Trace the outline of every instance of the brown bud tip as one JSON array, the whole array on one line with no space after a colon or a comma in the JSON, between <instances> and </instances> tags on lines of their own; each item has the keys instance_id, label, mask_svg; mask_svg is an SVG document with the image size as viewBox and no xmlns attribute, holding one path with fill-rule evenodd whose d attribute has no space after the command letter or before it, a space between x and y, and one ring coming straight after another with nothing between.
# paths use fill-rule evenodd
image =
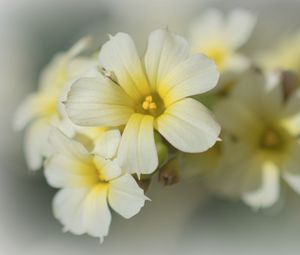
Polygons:
<instances>
[{"instance_id":1,"label":"brown bud tip","mask_svg":"<svg viewBox=\"0 0 300 255\"><path fill-rule=\"evenodd\" d=\"M169 186L175 184L179 182L179 167L178 160L176 159L174 159L170 161L159 170L159 182L163 184L165 186Z\"/></svg>"},{"instance_id":2,"label":"brown bud tip","mask_svg":"<svg viewBox=\"0 0 300 255\"><path fill-rule=\"evenodd\" d=\"M290 71L282 71L281 74L281 81L283 92L283 99L285 103L293 93L297 86L298 78L296 74Z\"/></svg>"},{"instance_id":3,"label":"brown bud tip","mask_svg":"<svg viewBox=\"0 0 300 255\"><path fill-rule=\"evenodd\" d=\"M146 179L142 179L140 180L137 178L135 178L137 183L138 184L140 188L144 190L144 192L147 192L151 183L152 178L151 180L151 178Z\"/></svg>"}]
</instances>

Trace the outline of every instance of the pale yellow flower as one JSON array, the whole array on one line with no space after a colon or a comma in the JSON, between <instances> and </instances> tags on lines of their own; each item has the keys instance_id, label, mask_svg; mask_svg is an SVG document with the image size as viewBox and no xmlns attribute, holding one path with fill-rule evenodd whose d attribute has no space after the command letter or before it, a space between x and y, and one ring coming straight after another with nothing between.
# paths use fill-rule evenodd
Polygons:
<instances>
[{"instance_id":1,"label":"pale yellow flower","mask_svg":"<svg viewBox=\"0 0 300 255\"><path fill-rule=\"evenodd\" d=\"M206 55L215 61L220 71L237 70L243 70L249 65L248 60L242 55L238 53L238 49L243 45L244 45L249 38L256 22L256 17L249 12L241 9L236 9L230 12L226 18L221 11L214 9L209 9L202 16L197 19L191 24L189 33L192 50L194 52L200 52Z\"/></svg>"},{"instance_id":2,"label":"pale yellow flower","mask_svg":"<svg viewBox=\"0 0 300 255\"><path fill-rule=\"evenodd\" d=\"M269 49L259 55L258 62L265 68L269 70L280 69L292 71L296 73L300 77L300 30L294 34L290 36L283 39L275 48ZM300 78L299 79L299 87L300 85Z\"/></svg>"},{"instance_id":3,"label":"pale yellow flower","mask_svg":"<svg viewBox=\"0 0 300 255\"><path fill-rule=\"evenodd\" d=\"M141 61L134 44L129 35L122 33L111 36L109 41L103 45L99 55L100 64L106 77L102 78L83 78L74 83L69 93L66 108L69 117L75 124L85 126L99 126L116 127L126 125L118 151L118 161L127 173L151 173L158 167L158 160L157 151L154 140L154 129L158 131L171 145L180 150L188 152L203 152L212 146L218 138L220 128L208 110L200 103L193 99L187 97L206 92L216 85L219 76L214 63L202 55L198 54L190 57L188 44L185 39L166 30L160 29L151 33L145 55L144 62Z\"/></svg>"},{"instance_id":4,"label":"pale yellow flower","mask_svg":"<svg viewBox=\"0 0 300 255\"><path fill-rule=\"evenodd\" d=\"M50 151L48 144L48 134L51 126L65 126L64 129L68 129L72 123L68 122L61 122L65 117L64 109L62 101L65 96L69 81L70 82L86 73L89 69L96 65L96 61L90 58L77 56L89 45L89 38L83 38L68 51L64 53L57 54L41 74L38 91L35 92L28 96L20 106L17 111L14 122L15 130L21 130L27 126L25 138L25 153L29 168L33 170L36 170L40 168L42 164L44 156L49 155Z\"/></svg>"},{"instance_id":5,"label":"pale yellow flower","mask_svg":"<svg viewBox=\"0 0 300 255\"><path fill-rule=\"evenodd\" d=\"M238 198L242 198L246 203L256 208L270 206L276 202L278 198L280 190L280 176L296 191L300 193L300 160L299 162L300 148L299 138L300 130L300 92L297 91L285 102L282 85L281 87L279 76L269 76L273 79L268 79L263 75L254 71L252 74L248 74L233 90L227 99L221 100L216 106L215 113L223 128L224 134L229 141L223 145L224 156L226 160L223 166L215 175L217 189L227 195Z\"/></svg>"},{"instance_id":6,"label":"pale yellow flower","mask_svg":"<svg viewBox=\"0 0 300 255\"><path fill-rule=\"evenodd\" d=\"M108 233L111 220L111 215L109 207L125 218L130 218L138 213L147 199L144 195L143 191L137 184L135 180L131 175L122 173L122 170L114 158L117 151L116 140L120 141L120 134L118 130L115 130L114 135L110 134L106 144L103 140L97 146L99 150L105 152L96 154L88 152L84 146L78 142L68 138L62 133L56 129L53 129L50 134L50 143L54 149L54 154L45 162L45 175L48 182L51 186L62 189L56 195L53 202L53 206L54 216L64 225L64 230L79 235L86 233L94 237L99 237L101 242Z\"/></svg>"}]
</instances>

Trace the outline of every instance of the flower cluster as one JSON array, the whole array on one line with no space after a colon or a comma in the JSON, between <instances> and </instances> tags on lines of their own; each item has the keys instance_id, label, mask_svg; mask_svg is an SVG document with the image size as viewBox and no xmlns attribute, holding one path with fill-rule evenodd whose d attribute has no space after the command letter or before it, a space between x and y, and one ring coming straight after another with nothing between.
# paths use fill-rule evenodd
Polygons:
<instances>
[{"instance_id":1,"label":"flower cluster","mask_svg":"<svg viewBox=\"0 0 300 255\"><path fill-rule=\"evenodd\" d=\"M56 55L42 73L39 88L23 102L17 111L14 124L17 131L26 128L25 141L25 152L29 169L36 170L43 168L47 182L53 187L60 189L54 199L53 206L54 215L62 224L65 230L77 234L88 234L101 240L108 235L112 209L125 218L130 218L137 214L148 199L145 193L155 175L163 185L170 185L179 181L179 176L196 178L201 177L207 187L212 191L228 197L240 199L254 208L271 206L279 197L280 176L296 191L300 192L300 173L298 169L300 104L298 86L299 62L294 53L297 43L292 41L293 48L285 44L278 50L261 55L258 59L252 59L241 53L240 49L248 40L255 25L256 17L248 11L236 9L224 17L220 11L210 10L190 25L188 40L166 29L157 29L150 34L144 56L140 56L131 37L125 32L110 36L97 53L90 48L91 38L83 38L66 52Z\"/></svg>"}]
</instances>

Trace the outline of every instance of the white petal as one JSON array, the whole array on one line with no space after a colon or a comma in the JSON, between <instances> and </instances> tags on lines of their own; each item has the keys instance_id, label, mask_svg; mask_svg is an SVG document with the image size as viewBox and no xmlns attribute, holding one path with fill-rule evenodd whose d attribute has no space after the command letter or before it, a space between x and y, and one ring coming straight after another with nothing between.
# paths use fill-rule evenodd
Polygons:
<instances>
[{"instance_id":1,"label":"white petal","mask_svg":"<svg viewBox=\"0 0 300 255\"><path fill-rule=\"evenodd\" d=\"M283 108L283 95L280 82L279 81L279 77L273 76L266 76L261 73L250 70L249 72L245 73L240 81L234 88L232 92L232 98L251 111L257 116L267 120L268 119L273 121L274 117L277 117L281 112Z\"/></svg>"},{"instance_id":2,"label":"white petal","mask_svg":"<svg viewBox=\"0 0 300 255\"><path fill-rule=\"evenodd\" d=\"M225 196L236 199L240 199L243 194L256 190L261 187L262 180L262 162L255 157L257 155L253 155L253 151L244 142L240 142L232 141L232 138L225 134L222 138L223 140L221 144L222 148L222 152L219 152L220 156L219 163L218 167L212 173L209 180L209 186L222 195Z\"/></svg>"},{"instance_id":3,"label":"white petal","mask_svg":"<svg viewBox=\"0 0 300 255\"><path fill-rule=\"evenodd\" d=\"M103 239L108 233L111 220L111 215L106 201L107 195L107 188L98 185L91 189L64 189L58 192L54 199L53 203L54 215L64 226L64 230L72 232L74 234L80 235L86 233L94 237L98 237L102 242Z\"/></svg>"},{"instance_id":4,"label":"white petal","mask_svg":"<svg viewBox=\"0 0 300 255\"><path fill-rule=\"evenodd\" d=\"M115 157L118 148L121 140L121 135L120 131L116 129L112 129L105 132L97 138L94 142L94 148L93 153L102 156L102 157L111 159L111 158Z\"/></svg>"},{"instance_id":5,"label":"white petal","mask_svg":"<svg viewBox=\"0 0 300 255\"><path fill-rule=\"evenodd\" d=\"M238 137L249 137L249 132L256 133L260 131L262 124L260 119L248 108L243 104L230 99L221 100L217 103L215 107L214 112L223 129Z\"/></svg>"},{"instance_id":6,"label":"white petal","mask_svg":"<svg viewBox=\"0 0 300 255\"><path fill-rule=\"evenodd\" d=\"M58 53L52 58L50 62L42 71L39 80L39 89L42 91L48 92L52 90L54 90L61 89L66 81L67 77L67 73L66 72L67 68L68 58L66 58L66 54L62 53Z\"/></svg>"},{"instance_id":7,"label":"white petal","mask_svg":"<svg viewBox=\"0 0 300 255\"><path fill-rule=\"evenodd\" d=\"M99 173L99 177L107 181L111 180L121 175L122 171L116 160L112 160L106 159L102 157L96 155L95 157L94 155L94 163L97 168Z\"/></svg>"},{"instance_id":8,"label":"white petal","mask_svg":"<svg viewBox=\"0 0 300 255\"><path fill-rule=\"evenodd\" d=\"M199 18L193 22L189 30L190 30L190 34L191 44L193 52L199 52L199 48L200 49L204 46L206 46L208 42L214 41L222 39L224 31L224 22L225 24L224 18L222 12L216 9L209 9Z\"/></svg>"},{"instance_id":9,"label":"white petal","mask_svg":"<svg viewBox=\"0 0 300 255\"><path fill-rule=\"evenodd\" d=\"M71 57L76 57L78 55L82 52L90 47L92 43L92 38L90 37L82 37L69 49L67 53L68 57L73 58Z\"/></svg>"},{"instance_id":10,"label":"white petal","mask_svg":"<svg viewBox=\"0 0 300 255\"><path fill-rule=\"evenodd\" d=\"M56 103L55 100L55 96L54 98L51 94L41 93L35 93L31 95L27 98L25 100L19 107L14 118L14 129L18 131L22 129L27 125L34 119L44 117L51 113L51 109L55 110Z\"/></svg>"},{"instance_id":11,"label":"white petal","mask_svg":"<svg viewBox=\"0 0 300 255\"><path fill-rule=\"evenodd\" d=\"M99 57L100 63L106 70L114 73L120 86L125 90L128 95L134 99L138 100L141 96L150 92L146 77L145 77L141 62L136 49L135 45L133 41L129 35L124 33L118 33L114 36L110 36L110 40L103 45L100 51Z\"/></svg>"},{"instance_id":12,"label":"white petal","mask_svg":"<svg viewBox=\"0 0 300 255\"><path fill-rule=\"evenodd\" d=\"M156 120L155 125L156 129L175 147L180 150L186 152L201 152L206 150L214 144L218 138L220 131L220 127L207 108L200 103L193 99L189 98L188 99L184 99L168 107L164 113Z\"/></svg>"},{"instance_id":13,"label":"white petal","mask_svg":"<svg viewBox=\"0 0 300 255\"><path fill-rule=\"evenodd\" d=\"M69 118L76 124L86 126L117 126L125 124L133 112L132 107L132 101L124 92L120 87L108 80L92 78L83 78L74 83L68 95L68 99L66 104L66 108Z\"/></svg>"},{"instance_id":14,"label":"white petal","mask_svg":"<svg viewBox=\"0 0 300 255\"><path fill-rule=\"evenodd\" d=\"M125 175L110 182L110 188L108 194L108 200L110 205L114 210L125 218L130 218L137 214L144 205L146 198L143 191L137 184L133 177L129 174L125 174Z\"/></svg>"},{"instance_id":15,"label":"white petal","mask_svg":"<svg viewBox=\"0 0 300 255\"><path fill-rule=\"evenodd\" d=\"M247 68L249 68L251 63L249 59L245 56L240 54L235 53L231 53L233 54L228 58L227 57L225 64L224 62L224 66L226 66L226 70L236 72L241 72L247 70Z\"/></svg>"},{"instance_id":16,"label":"white petal","mask_svg":"<svg viewBox=\"0 0 300 255\"><path fill-rule=\"evenodd\" d=\"M90 159L88 152L83 145L82 145L76 141L71 139L64 135L61 131L56 128L52 128L49 135L49 141L53 148L56 153L60 154L65 155L71 158L77 158L78 160L85 161L89 161Z\"/></svg>"},{"instance_id":17,"label":"white petal","mask_svg":"<svg viewBox=\"0 0 300 255\"><path fill-rule=\"evenodd\" d=\"M148 79L153 90L159 85L161 81L166 75L169 72L178 64L188 58L189 54L189 47L185 39L179 36L172 33L166 29L159 29L151 33L148 40L148 45L145 56L145 67Z\"/></svg>"},{"instance_id":18,"label":"white petal","mask_svg":"<svg viewBox=\"0 0 300 255\"><path fill-rule=\"evenodd\" d=\"M78 58L73 59L69 62L67 68L69 69L67 70L68 76L68 80L74 80L82 77L86 77L91 71L98 67L98 63L96 58L80 57L76 57Z\"/></svg>"},{"instance_id":19,"label":"white petal","mask_svg":"<svg viewBox=\"0 0 300 255\"><path fill-rule=\"evenodd\" d=\"M47 119L41 119L32 123L32 124L26 131L25 138L25 142L24 144L25 148L24 150L28 166L30 170L37 170L41 168L43 163L44 157L48 156L51 152L51 148L48 143L48 137L50 130L50 125Z\"/></svg>"},{"instance_id":20,"label":"white petal","mask_svg":"<svg viewBox=\"0 0 300 255\"><path fill-rule=\"evenodd\" d=\"M273 205L277 200L279 196L279 185L280 187L279 178L279 171L277 167L272 163L270 162L266 162L263 167L262 172L262 186L257 190L244 194L243 199L245 203L257 209L262 208L269 207Z\"/></svg>"},{"instance_id":21,"label":"white petal","mask_svg":"<svg viewBox=\"0 0 300 255\"><path fill-rule=\"evenodd\" d=\"M234 9L230 14L228 18L227 28L226 32L230 41L230 43L233 49L236 49L243 45L249 38L256 23L256 19L255 15L254 15L248 11L241 9Z\"/></svg>"},{"instance_id":22,"label":"white petal","mask_svg":"<svg viewBox=\"0 0 300 255\"><path fill-rule=\"evenodd\" d=\"M283 178L290 186L293 190L299 194L300 194L300 175L298 175L288 172L284 172L283 174Z\"/></svg>"},{"instance_id":23,"label":"white petal","mask_svg":"<svg viewBox=\"0 0 300 255\"><path fill-rule=\"evenodd\" d=\"M203 55L198 54L191 57L179 64L167 74L167 76L162 80L158 91L164 100L165 104L168 105L178 100L186 97L195 95L203 93L212 89L216 86L219 76L219 74L213 61L209 60L208 58Z\"/></svg>"},{"instance_id":24,"label":"white petal","mask_svg":"<svg viewBox=\"0 0 300 255\"><path fill-rule=\"evenodd\" d=\"M50 133L49 137L50 143L54 149L55 153L46 161L45 168L45 175L48 182L51 186L59 188L68 187L89 187L97 183L98 179L98 172L93 163L92 158L81 144L67 137L58 130L53 128Z\"/></svg>"},{"instance_id":25,"label":"white petal","mask_svg":"<svg viewBox=\"0 0 300 255\"><path fill-rule=\"evenodd\" d=\"M129 173L146 174L150 174L157 168L158 164L158 158L155 144L154 140L153 125L153 117L148 115L134 114L129 120L122 135L122 137L118 152L117 158L120 165L125 172Z\"/></svg>"},{"instance_id":26,"label":"white petal","mask_svg":"<svg viewBox=\"0 0 300 255\"><path fill-rule=\"evenodd\" d=\"M98 171L94 166L92 160L88 161L81 161L80 159L60 154L56 154L47 161L45 165L45 176L50 186L57 188L61 188L68 187L66 188L83 187L89 187L97 183L99 179L98 178Z\"/></svg>"}]
</instances>

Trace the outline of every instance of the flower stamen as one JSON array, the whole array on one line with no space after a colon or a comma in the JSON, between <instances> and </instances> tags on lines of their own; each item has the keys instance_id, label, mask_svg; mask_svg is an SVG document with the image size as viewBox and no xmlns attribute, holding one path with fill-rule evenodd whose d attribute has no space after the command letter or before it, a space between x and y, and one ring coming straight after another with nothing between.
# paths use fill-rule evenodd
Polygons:
<instances>
[{"instance_id":1,"label":"flower stamen","mask_svg":"<svg viewBox=\"0 0 300 255\"><path fill-rule=\"evenodd\" d=\"M142 104L143 109L146 110L153 110L157 109L157 106L155 102L153 102L153 97L151 96L147 96Z\"/></svg>"}]
</instances>

